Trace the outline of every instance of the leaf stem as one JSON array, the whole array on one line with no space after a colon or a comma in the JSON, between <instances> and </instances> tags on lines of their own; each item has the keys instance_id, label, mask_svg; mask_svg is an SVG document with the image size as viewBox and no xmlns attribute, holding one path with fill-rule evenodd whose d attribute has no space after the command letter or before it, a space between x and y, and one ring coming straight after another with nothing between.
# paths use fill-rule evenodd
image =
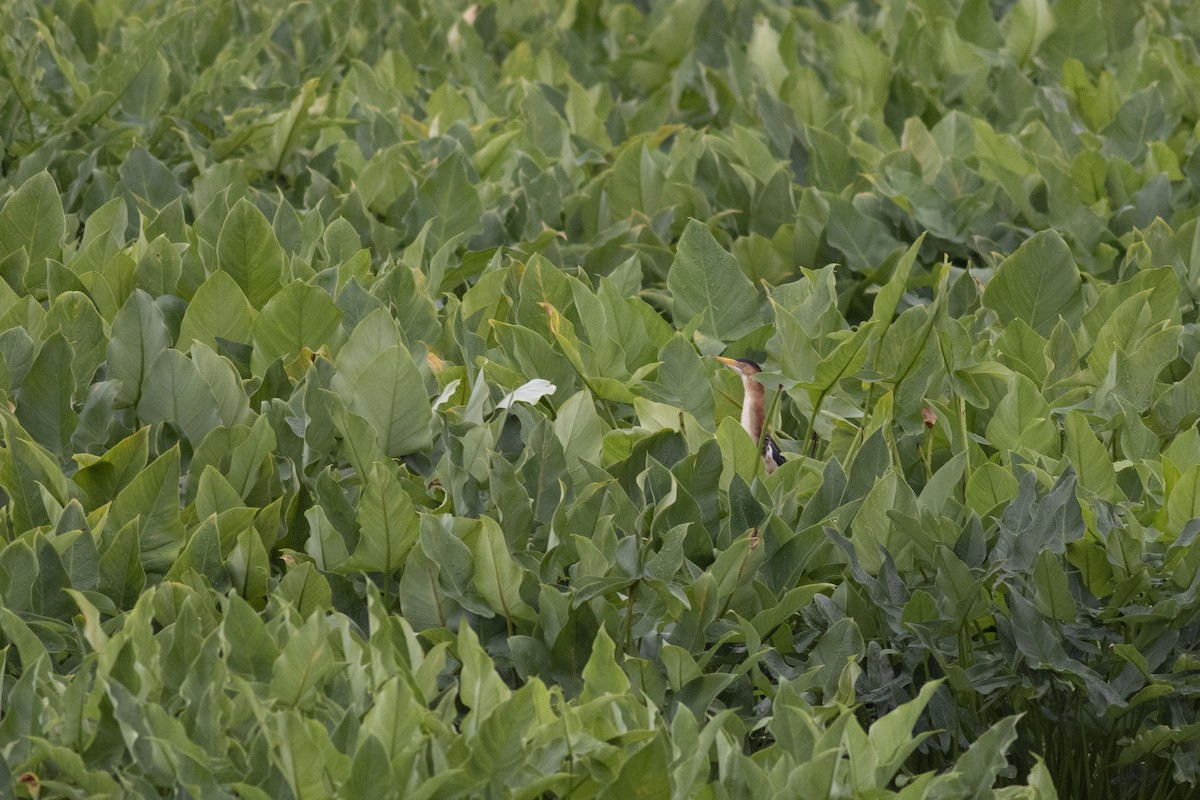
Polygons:
<instances>
[{"instance_id":1,"label":"leaf stem","mask_svg":"<svg viewBox=\"0 0 1200 800\"><path fill-rule=\"evenodd\" d=\"M963 448L963 452L967 454L967 462L964 466L961 481L964 508L966 507L967 485L970 472L969 438L966 415L966 401L960 393L958 396L958 410L960 433L962 440Z\"/></svg>"},{"instance_id":2,"label":"leaf stem","mask_svg":"<svg viewBox=\"0 0 1200 800\"><path fill-rule=\"evenodd\" d=\"M927 484L932 480L933 474L932 466L933 444L934 446L933 436L934 428L927 428L923 450L923 459L925 470L925 479Z\"/></svg>"},{"instance_id":3,"label":"leaf stem","mask_svg":"<svg viewBox=\"0 0 1200 800\"><path fill-rule=\"evenodd\" d=\"M810 457L815 457L816 442L814 438L815 436L815 420L819 413L826 394L823 390L818 396L810 415L807 428L805 434L804 441L810 449L809 454Z\"/></svg>"},{"instance_id":4,"label":"leaf stem","mask_svg":"<svg viewBox=\"0 0 1200 800\"><path fill-rule=\"evenodd\" d=\"M762 453L767 435L767 427L771 424L781 396L782 390L782 385L777 387L771 402L766 412L764 419L764 423L760 430L757 445L758 451Z\"/></svg>"},{"instance_id":5,"label":"leaf stem","mask_svg":"<svg viewBox=\"0 0 1200 800\"><path fill-rule=\"evenodd\" d=\"M626 603L626 644L625 651L627 656L633 652L633 621L634 605L636 601L637 592L641 582L639 577L632 582Z\"/></svg>"}]
</instances>

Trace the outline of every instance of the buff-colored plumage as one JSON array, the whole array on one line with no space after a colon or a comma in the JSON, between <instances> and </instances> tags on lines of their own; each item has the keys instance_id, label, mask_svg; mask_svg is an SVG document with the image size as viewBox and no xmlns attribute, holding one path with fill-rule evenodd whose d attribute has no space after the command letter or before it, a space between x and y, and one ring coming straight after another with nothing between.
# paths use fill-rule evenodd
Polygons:
<instances>
[{"instance_id":1,"label":"buff-colored plumage","mask_svg":"<svg viewBox=\"0 0 1200 800\"><path fill-rule=\"evenodd\" d=\"M742 379L744 396L740 421L743 428L755 442L762 441L763 445L762 455L768 473L772 472L785 461L778 447L771 437L762 435L765 418L765 393L763 385L752 377L762 371L761 366L751 360L714 357L718 361L738 372Z\"/></svg>"}]
</instances>

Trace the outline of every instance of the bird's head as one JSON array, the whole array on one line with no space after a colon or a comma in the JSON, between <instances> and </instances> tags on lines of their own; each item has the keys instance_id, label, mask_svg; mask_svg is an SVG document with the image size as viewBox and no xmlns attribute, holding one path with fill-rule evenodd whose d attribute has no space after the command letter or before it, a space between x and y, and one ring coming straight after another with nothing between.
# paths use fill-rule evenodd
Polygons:
<instances>
[{"instance_id":1,"label":"bird's head","mask_svg":"<svg viewBox=\"0 0 1200 800\"><path fill-rule=\"evenodd\" d=\"M757 363L751 360L745 359L736 359L714 356L713 358L730 368L738 372L744 377L748 377L762 372L761 366Z\"/></svg>"}]
</instances>

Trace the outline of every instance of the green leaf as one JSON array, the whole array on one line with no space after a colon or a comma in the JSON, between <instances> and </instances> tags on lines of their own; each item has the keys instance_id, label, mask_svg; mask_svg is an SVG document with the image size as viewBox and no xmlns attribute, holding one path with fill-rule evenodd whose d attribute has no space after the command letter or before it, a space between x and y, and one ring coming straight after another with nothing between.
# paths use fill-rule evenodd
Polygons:
<instances>
[{"instance_id":1,"label":"green leaf","mask_svg":"<svg viewBox=\"0 0 1200 800\"><path fill-rule=\"evenodd\" d=\"M840 340L832 352L818 363L813 381L802 384L811 394L822 395L834 388L840 380L853 376L864 365L868 352L868 344L874 334L877 323L873 321L868 321Z\"/></svg>"},{"instance_id":2,"label":"green leaf","mask_svg":"<svg viewBox=\"0 0 1200 800\"><path fill-rule=\"evenodd\" d=\"M9 500L8 512L17 531L23 532L35 526L51 524L50 507L68 503L68 484L57 460L27 436L11 416L0 416L0 425L3 429L5 447L0 447L0 484Z\"/></svg>"},{"instance_id":3,"label":"green leaf","mask_svg":"<svg viewBox=\"0 0 1200 800\"><path fill-rule=\"evenodd\" d=\"M752 441L737 419L727 416L718 426L717 440L722 456L722 468L721 485L726 488L735 476L749 484L764 468L762 456L756 442Z\"/></svg>"},{"instance_id":4,"label":"green leaf","mask_svg":"<svg viewBox=\"0 0 1200 800\"><path fill-rule=\"evenodd\" d=\"M464 723L464 730L470 732L496 708L511 696L511 691L497 673L493 661L480 645L479 640L464 618L460 625L457 640L457 658L462 665L459 682L458 700L472 712Z\"/></svg>"},{"instance_id":5,"label":"green leaf","mask_svg":"<svg viewBox=\"0 0 1200 800\"><path fill-rule=\"evenodd\" d=\"M1027 240L1010 256L1003 261L985 288L983 299L984 306L995 311L1003 324L1019 317L1043 337L1049 337L1060 316L1072 324L1078 322L1082 309L1081 279L1069 246L1055 230L1040 231Z\"/></svg>"},{"instance_id":6,"label":"green leaf","mask_svg":"<svg viewBox=\"0 0 1200 800\"><path fill-rule=\"evenodd\" d=\"M90 502L87 508L92 509L110 501L145 468L148 456L149 427L143 427L119 442L97 459L85 459L77 457L81 464L72 479L87 495Z\"/></svg>"},{"instance_id":7,"label":"green leaf","mask_svg":"<svg viewBox=\"0 0 1200 800\"><path fill-rule=\"evenodd\" d=\"M298 88L295 98L285 113L279 115L272 126L270 144L266 151L267 162L272 172L279 173L289 152L297 146L298 132L302 130L312 110L315 92L321 81L317 78L311 78Z\"/></svg>"},{"instance_id":8,"label":"green leaf","mask_svg":"<svg viewBox=\"0 0 1200 800\"><path fill-rule=\"evenodd\" d=\"M438 308L430 297L428 279L425 272L409 267L400 261L391 270L384 274L372 289L373 294L390 299L394 306L395 319L410 341L434 342L441 334L442 329L438 314Z\"/></svg>"},{"instance_id":9,"label":"green leaf","mask_svg":"<svg viewBox=\"0 0 1200 800\"><path fill-rule=\"evenodd\" d=\"M262 415L255 420L245 440L236 445L232 451L226 477L231 485L243 498L247 498L263 475L264 469L269 469L272 463L272 454L277 444L277 438L267 415Z\"/></svg>"},{"instance_id":10,"label":"green leaf","mask_svg":"<svg viewBox=\"0 0 1200 800\"><path fill-rule=\"evenodd\" d=\"M966 499L969 507L982 516L991 511L999 504L1008 502L1016 496L1018 488L1018 481L1009 471L994 463L987 462L971 473L966 486Z\"/></svg>"},{"instance_id":11,"label":"green leaf","mask_svg":"<svg viewBox=\"0 0 1200 800\"><path fill-rule=\"evenodd\" d=\"M196 492L195 507L197 515L201 520L229 509L244 507L243 499L219 471L211 464L206 464L199 477L199 485Z\"/></svg>"},{"instance_id":12,"label":"green leaf","mask_svg":"<svg viewBox=\"0 0 1200 800\"><path fill-rule=\"evenodd\" d=\"M549 522L562 497L562 477L566 471L566 462L563 449L555 433L555 427L548 419L539 418L525 434L526 457L518 472L533 503L534 518L542 522Z\"/></svg>"},{"instance_id":13,"label":"green leaf","mask_svg":"<svg viewBox=\"0 0 1200 800\"><path fill-rule=\"evenodd\" d=\"M316 570L311 563L302 563L287 572L272 593L272 602L282 603L291 607L304 619L317 612L325 613L331 609L332 599L332 591L329 581Z\"/></svg>"},{"instance_id":14,"label":"green leaf","mask_svg":"<svg viewBox=\"0 0 1200 800\"><path fill-rule=\"evenodd\" d=\"M843 197L829 196L828 201L830 210L828 224L825 234L829 243L845 256L840 260L856 271L865 273L875 270L879 265L892 257L901 244L892 234L891 229L876 216ZM833 137L818 140L814 145L825 151L818 157L822 161L828 157L830 152L837 154L846 144ZM850 178L849 173L842 178Z\"/></svg>"},{"instance_id":15,"label":"green leaf","mask_svg":"<svg viewBox=\"0 0 1200 800\"><path fill-rule=\"evenodd\" d=\"M1066 455L1075 469L1080 486L1106 499L1112 499L1117 485L1116 471L1106 449L1093 431L1084 414L1073 410L1065 414Z\"/></svg>"},{"instance_id":16,"label":"green leaf","mask_svg":"<svg viewBox=\"0 0 1200 800\"><path fill-rule=\"evenodd\" d=\"M812 651L809 663L810 668L819 668L819 685L822 689L827 702L834 698L839 680L848 663L860 661L864 654L864 643L861 631L851 618L842 618L831 626L822 636Z\"/></svg>"},{"instance_id":17,"label":"green leaf","mask_svg":"<svg viewBox=\"0 0 1200 800\"><path fill-rule=\"evenodd\" d=\"M859 30L858 26L844 22L836 27L835 47L832 57L837 77L846 84L849 90L854 92L860 106L866 108L878 108L887 96L892 73L892 63L878 43Z\"/></svg>"},{"instance_id":18,"label":"green leaf","mask_svg":"<svg viewBox=\"0 0 1200 800\"><path fill-rule=\"evenodd\" d=\"M901 537L893 534L893 525L889 518L889 513L916 514L916 502L911 489L893 470L889 470L866 495L853 521L852 535L863 569L876 574L882 565L884 553L888 553L902 570L912 564L912 555L901 545L905 542Z\"/></svg>"},{"instance_id":19,"label":"green leaf","mask_svg":"<svg viewBox=\"0 0 1200 800\"><path fill-rule=\"evenodd\" d=\"M1014 373L1008 384L1007 393L1001 401L987 427L987 436L992 445L1001 451L1021 451L1044 455L1057 459L1060 451L1060 434L1052 417L1050 407L1035 384L1022 374Z\"/></svg>"},{"instance_id":20,"label":"green leaf","mask_svg":"<svg viewBox=\"0 0 1200 800\"><path fill-rule=\"evenodd\" d=\"M282 287L286 268L286 257L267 218L254 204L243 198L237 202L229 212L221 228L216 251L218 268L228 274L241 289L252 306L261 310Z\"/></svg>"},{"instance_id":21,"label":"green leaf","mask_svg":"<svg viewBox=\"0 0 1200 800\"><path fill-rule=\"evenodd\" d=\"M1181 534L1189 521L1200 518L1200 465L1189 467L1171 487L1167 500L1168 532L1177 535Z\"/></svg>"},{"instance_id":22,"label":"green leaf","mask_svg":"<svg viewBox=\"0 0 1200 800\"><path fill-rule=\"evenodd\" d=\"M646 745L642 746L625 759L615 780L605 788L599 796L602 800L630 800L634 798L654 798L671 796L670 774L668 769L670 757L670 752L665 733L660 733Z\"/></svg>"},{"instance_id":23,"label":"green leaf","mask_svg":"<svg viewBox=\"0 0 1200 800\"><path fill-rule=\"evenodd\" d=\"M154 24L137 32L136 45L112 52L97 72L95 83L96 94L75 115L82 130L103 117L128 91L148 63L160 54L160 50L189 17L188 13L180 11L160 17Z\"/></svg>"},{"instance_id":24,"label":"green leaf","mask_svg":"<svg viewBox=\"0 0 1200 800\"><path fill-rule=\"evenodd\" d=\"M72 291L61 294L55 298L46 317L47 331L59 331L71 345L74 352L72 368L76 386L75 400L81 399L86 393L86 388L92 381L99 366L103 363L108 338L105 332L106 326L95 307L85 294Z\"/></svg>"},{"instance_id":25,"label":"green leaf","mask_svg":"<svg viewBox=\"0 0 1200 800\"><path fill-rule=\"evenodd\" d=\"M399 597L400 608L405 619L418 631L434 628L447 628L449 619L458 607L448 593L443 590L439 581L442 565L427 556L422 548L414 548L409 554L400 580Z\"/></svg>"},{"instance_id":26,"label":"green leaf","mask_svg":"<svg viewBox=\"0 0 1200 800\"><path fill-rule=\"evenodd\" d=\"M239 424L250 424L255 418L235 367L228 359L219 355L207 346L198 342L193 342L189 352L191 362L209 387L215 399L217 413L220 423L228 427Z\"/></svg>"},{"instance_id":27,"label":"green leaf","mask_svg":"<svg viewBox=\"0 0 1200 800\"><path fill-rule=\"evenodd\" d=\"M115 403L119 388L119 381L101 381L90 385L87 398L80 413L78 424L72 438L72 445L78 452L94 448L98 443L110 441L109 432L117 418L115 411Z\"/></svg>"},{"instance_id":28,"label":"green leaf","mask_svg":"<svg viewBox=\"0 0 1200 800\"><path fill-rule=\"evenodd\" d=\"M400 328L396 321L386 308L380 307L370 312L358 322L346 342L337 353L336 362L339 378L343 378L348 384L353 384L363 375L370 361L382 352L397 345L405 345L405 340Z\"/></svg>"},{"instance_id":29,"label":"green leaf","mask_svg":"<svg viewBox=\"0 0 1200 800\"><path fill-rule=\"evenodd\" d=\"M900 706L881 717L870 726L868 735L879 761L874 778L876 785L887 785L903 765L904 760L919 746L921 739L912 737L913 730L935 693L943 685L941 680L927 682L920 690L916 698Z\"/></svg>"},{"instance_id":30,"label":"green leaf","mask_svg":"<svg viewBox=\"0 0 1200 800\"><path fill-rule=\"evenodd\" d=\"M181 552L174 560L163 580L168 581L178 581L186 579L188 573L193 572L202 577L217 591L229 590L230 584L224 567L223 558L224 549L218 517L214 515L203 520L189 536Z\"/></svg>"},{"instance_id":31,"label":"green leaf","mask_svg":"<svg viewBox=\"0 0 1200 800\"><path fill-rule=\"evenodd\" d=\"M222 423L217 410L217 401L211 388L192 361L175 349L167 349L160 354L146 375L144 391L137 407L138 416L147 423L170 423L178 427L196 448L209 432Z\"/></svg>"},{"instance_id":32,"label":"green leaf","mask_svg":"<svg viewBox=\"0 0 1200 800\"><path fill-rule=\"evenodd\" d=\"M117 405L123 407L136 405L141 398L145 377L160 354L171 345L171 337L162 314L149 295L139 289L134 291L127 302L123 305L113 321L112 334L107 347L108 376L121 382L116 400Z\"/></svg>"},{"instance_id":33,"label":"green leaf","mask_svg":"<svg viewBox=\"0 0 1200 800\"><path fill-rule=\"evenodd\" d=\"M247 343L251 341L251 330L257 314L234 279L225 271L216 271L209 276L197 290L189 303L182 322L179 339L179 347L186 348L192 340L198 341L215 350L218 346L215 338L220 337L231 341Z\"/></svg>"},{"instance_id":34,"label":"green leaf","mask_svg":"<svg viewBox=\"0 0 1200 800\"><path fill-rule=\"evenodd\" d=\"M483 515L474 536L468 538L467 543L473 556L475 585L480 595L494 612L501 615L511 623L514 618L532 621L537 618L530 607L522 600L519 592L524 572L513 560L503 533L498 523L489 517Z\"/></svg>"},{"instance_id":35,"label":"green leaf","mask_svg":"<svg viewBox=\"0 0 1200 800\"><path fill-rule=\"evenodd\" d=\"M1005 718L980 735L960 759L954 772L934 779L926 796L938 798L987 796L997 777L1008 765L1005 754L1009 747L1017 738L1016 727L1020 716L1014 715Z\"/></svg>"},{"instance_id":36,"label":"green leaf","mask_svg":"<svg viewBox=\"0 0 1200 800\"><path fill-rule=\"evenodd\" d=\"M408 552L417 541L420 531L419 520L412 503L398 481L386 466L377 463L372 470L363 487L358 509L358 520L361 530L361 536L352 556L344 565L345 569L387 573L402 566Z\"/></svg>"},{"instance_id":37,"label":"green leaf","mask_svg":"<svg viewBox=\"0 0 1200 800\"><path fill-rule=\"evenodd\" d=\"M64 211L58 189L48 172L42 171L32 176L9 198L0 211L0 261L19 250L24 250L28 258L29 272L26 278L26 286L36 294L40 288L44 293L45 259L60 259L62 254L61 246L66 227Z\"/></svg>"},{"instance_id":38,"label":"green leaf","mask_svg":"<svg viewBox=\"0 0 1200 800\"><path fill-rule=\"evenodd\" d=\"M1001 518L1000 534L991 553L991 558L1006 565L1009 569L1023 573L1031 569L1037 556L1045 549L1061 555L1067 544L1081 537L1085 529L1081 507L1076 495L1077 480L1073 472L1069 469L1061 475L1051 490L1040 499L1035 499L1036 473L1031 469L1021 476L1018 494Z\"/></svg>"},{"instance_id":39,"label":"green leaf","mask_svg":"<svg viewBox=\"0 0 1200 800\"><path fill-rule=\"evenodd\" d=\"M15 647L20 658L24 673L33 676L37 675L36 665L43 659L47 659L48 655L45 646L25 622L10 609L0 606L0 630ZM21 714L20 706L15 708L11 697L7 704L9 708L7 714ZM23 709L27 715L31 716L32 709ZM32 724L32 720L28 719L25 724Z\"/></svg>"},{"instance_id":40,"label":"green leaf","mask_svg":"<svg viewBox=\"0 0 1200 800\"><path fill-rule=\"evenodd\" d=\"M1046 0L1018 0L1011 10L1007 19L1008 29L1005 44L1019 64L1025 64L1034 55L1045 40L1055 30L1055 20Z\"/></svg>"},{"instance_id":41,"label":"green leaf","mask_svg":"<svg viewBox=\"0 0 1200 800\"><path fill-rule=\"evenodd\" d=\"M352 465L359 475L368 475L376 463L387 461L387 457L380 448L378 442L378 435L373 425L362 417L346 409L341 396L332 392L327 392L325 396L330 402L332 417L338 432L342 439L340 454Z\"/></svg>"},{"instance_id":42,"label":"green leaf","mask_svg":"<svg viewBox=\"0 0 1200 800\"><path fill-rule=\"evenodd\" d=\"M711 430L715 406L711 384L701 359L689 341L678 332L669 342L660 349L658 356L660 362L655 389L656 399L676 406L691 414L706 429Z\"/></svg>"},{"instance_id":43,"label":"green leaf","mask_svg":"<svg viewBox=\"0 0 1200 800\"><path fill-rule=\"evenodd\" d=\"M71 405L76 386L72 368L74 350L61 333L55 333L43 343L22 383L17 406L17 418L33 438L61 457L69 451L70 439L79 418Z\"/></svg>"},{"instance_id":44,"label":"green leaf","mask_svg":"<svg viewBox=\"0 0 1200 800\"><path fill-rule=\"evenodd\" d=\"M305 511L305 517L308 523L309 535L304 550L313 558L317 568L327 572L337 569L349 559L348 545L357 543L357 533L352 541L348 541L330 522L327 515L320 505L314 505Z\"/></svg>"},{"instance_id":45,"label":"green leaf","mask_svg":"<svg viewBox=\"0 0 1200 800\"><path fill-rule=\"evenodd\" d=\"M461 533L454 529L465 524L466 520L458 519L459 525L455 526L455 518L445 515L422 515L420 539L422 552L436 567L449 593L460 603L472 604L478 601L478 594L474 585L474 559L470 548L459 538ZM487 613L487 606L481 606L480 613Z\"/></svg>"},{"instance_id":46,"label":"green leaf","mask_svg":"<svg viewBox=\"0 0 1200 800\"><path fill-rule=\"evenodd\" d=\"M562 447L564 457L573 482L577 485L584 485L587 480L587 472L580 466L580 461L600 463L603 436L607 427L596 411L595 402L590 393L585 389L572 396L558 408L554 423L554 431Z\"/></svg>"},{"instance_id":47,"label":"green leaf","mask_svg":"<svg viewBox=\"0 0 1200 800\"><path fill-rule=\"evenodd\" d=\"M397 344L380 352L365 364L356 379L348 380L339 374L333 385L354 412L369 422L375 431L379 446L388 457L397 457L428 448L432 441L432 410L420 373L404 345Z\"/></svg>"},{"instance_id":48,"label":"green leaf","mask_svg":"<svg viewBox=\"0 0 1200 800\"><path fill-rule=\"evenodd\" d=\"M1034 564L1033 579L1035 590L1035 606L1045 617L1066 623L1073 623L1076 619L1076 602L1069 589L1067 576L1060 561L1060 557L1047 550L1041 553Z\"/></svg>"},{"instance_id":49,"label":"green leaf","mask_svg":"<svg viewBox=\"0 0 1200 800\"><path fill-rule=\"evenodd\" d=\"M304 347L314 351L325 345L333 344L340 333L341 312L327 293L321 289L296 280L271 297L253 323L251 333L254 346L254 371L259 372L276 359L283 358L286 364L296 358Z\"/></svg>"},{"instance_id":50,"label":"green leaf","mask_svg":"<svg viewBox=\"0 0 1200 800\"><path fill-rule=\"evenodd\" d=\"M259 607L265 603L270 581L271 570L267 552L259 532L252 527L247 527L238 535L231 551L226 555L225 566L233 589L242 597Z\"/></svg>"},{"instance_id":51,"label":"green leaf","mask_svg":"<svg viewBox=\"0 0 1200 800\"><path fill-rule=\"evenodd\" d=\"M139 534L140 520L134 519L117 530L106 550L101 554L99 562L99 591L110 598L117 608L124 609L131 608L145 585L147 576L141 564Z\"/></svg>"},{"instance_id":52,"label":"green leaf","mask_svg":"<svg viewBox=\"0 0 1200 800\"><path fill-rule=\"evenodd\" d=\"M135 477L114 499L106 523L108 530L117 531L134 520L140 518L139 539L142 564L148 575L157 577L163 575L170 568L183 545L185 538L180 513L180 457L179 448L175 447L159 457Z\"/></svg>"},{"instance_id":53,"label":"green leaf","mask_svg":"<svg viewBox=\"0 0 1200 800\"><path fill-rule=\"evenodd\" d=\"M431 223L430 233L432 246L437 247L455 236L476 229L484 212L484 207L475 185L478 179L468 171L469 161L460 148L456 149L432 170L417 189L415 210L416 220L413 230L420 230L427 222Z\"/></svg>"},{"instance_id":54,"label":"green leaf","mask_svg":"<svg viewBox=\"0 0 1200 800\"><path fill-rule=\"evenodd\" d=\"M628 677L622 671L614 658L615 644L602 627L594 642L592 652L583 670L584 689L580 699L584 702L608 695L622 696L628 692L630 685Z\"/></svg>"},{"instance_id":55,"label":"green leaf","mask_svg":"<svg viewBox=\"0 0 1200 800\"><path fill-rule=\"evenodd\" d=\"M32 363L36 353L37 345L23 327L14 327L0 334L0 352L4 356L8 378L8 390L16 390L19 386ZM0 286L6 286L0 281Z\"/></svg>"},{"instance_id":56,"label":"green leaf","mask_svg":"<svg viewBox=\"0 0 1200 800\"><path fill-rule=\"evenodd\" d=\"M542 256L534 255L526 264L520 280L520 298L516 310L514 322L543 334L548 335L546 304L561 313L567 314L573 301L572 281L552 263Z\"/></svg>"},{"instance_id":57,"label":"green leaf","mask_svg":"<svg viewBox=\"0 0 1200 800\"><path fill-rule=\"evenodd\" d=\"M284 708L310 709L320 696L323 682L333 673L336 665L327 640L327 628L321 614L311 614L302 626L288 631L282 651L273 664L270 686L270 695L274 701Z\"/></svg>"},{"instance_id":58,"label":"green leaf","mask_svg":"<svg viewBox=\"0 0 1200 800\"><path fill-rule=\"evenodd\" d=\"M886 285L881 288L873 303L871 319L882 323L884 333L895 315L896 309L906 287L919 250L926 235L922 234L910 247L900 259Z\"/></svg>"},{"instance_id":59,"label":"green leaf","mask_svg":"<svg viewBox=\"0 0 1200 800\"><path fill-rule=\"evenodd\" d=\"M274 662L279 657L279 651L263 620L247 602L236 594L230 594L226 600L220 633L227 655L227 666L233 671L265 683L269 680Z\"/></svg>"},{"instance_id":60,"label":"green leaf","mask_svg":"<svg viewBox=\"0 0 1200 800\"><path fill-rule=\"evenodd\" d=\"M146 247L137 264L135 271L136 285L153 296L176 294L176 285L182 273L182 259L176 248L164 235L160 235Z\"/></svg>"},{"instance_id":61,"label":"green leaf","mask_svg":"<svg viewBox=\"0 0 1200 800\"><path fill-rule=\"evenodd\" d=\"M681 237L667 277L667 284L672 296L672 313L677 325L682 326L697 316L701 317L698 331L721 341L732 341L769 322L769 317L763 313L760 295L738 266L733 256L723 249L706 226L698 220L691 219Z\"/></svg>"}]
</instances>

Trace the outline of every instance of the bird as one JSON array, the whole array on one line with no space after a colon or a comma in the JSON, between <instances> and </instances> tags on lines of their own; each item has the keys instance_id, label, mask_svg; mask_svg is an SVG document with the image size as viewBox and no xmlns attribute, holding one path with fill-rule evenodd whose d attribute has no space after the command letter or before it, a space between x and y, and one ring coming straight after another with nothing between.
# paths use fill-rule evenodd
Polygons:
<instances>
[{"instance_id":1,"label":"bird","mask_svg":"<svg viewBox=\"0 0 1200 800\"><path fill-rule=\"evenodd\" d=\"M768 475L786 461L774 440L763 432L765 417L765 395L764 386L752 377L764 371L759 364L751 360L714 356L713 358L739 373L742 379L744 394L740 422L742 427L755 443L762 441L762 455Z\"/></svg>"}]
</instances>

